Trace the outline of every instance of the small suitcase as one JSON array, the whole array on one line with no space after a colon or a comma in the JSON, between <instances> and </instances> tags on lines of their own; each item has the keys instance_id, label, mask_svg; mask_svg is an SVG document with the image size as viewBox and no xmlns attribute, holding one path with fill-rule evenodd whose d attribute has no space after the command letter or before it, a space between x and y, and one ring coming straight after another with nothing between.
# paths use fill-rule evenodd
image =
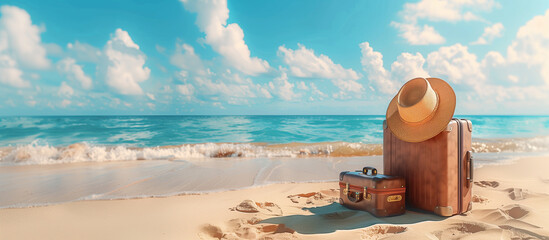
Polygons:
<instances>
[{"instance_id":1,"label":"small suitcase","mask_svg":"<svg viewBox=\"0 0 549 240\"><path fill-rule=\"evenodd\" d=\"M442 216L450 216L469 211L472 207L471 201L473 174L472 149L471 144L472 124L470 120L453 118L449 123L446 129L431 139L416 143L406 142L395 137L387 126L385 121L383 125L384 131L383 154L384 174L403 176L407 182L406 202L408 206L430 211Z\"/></svg>"},{"instance_id":2,"label":"small suitcase","mask_svg":"<svg viewBox=\"0 0 549 240\"><path fill-rule=\"evenodd\" d=\"M366 167L361 171L352 172L346 171L340 173L339 181L340 189L340 204L348 208L367 211L374 215L380 217L398 215L405 213L405 183L404 178L377 174L376 168Z\"/></svg>"}]
</instances>

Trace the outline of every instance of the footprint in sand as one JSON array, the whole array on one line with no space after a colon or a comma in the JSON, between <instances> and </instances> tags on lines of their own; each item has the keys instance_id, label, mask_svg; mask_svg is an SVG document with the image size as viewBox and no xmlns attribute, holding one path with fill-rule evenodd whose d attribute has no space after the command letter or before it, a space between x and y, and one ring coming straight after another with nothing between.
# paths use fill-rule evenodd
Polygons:
<instances>
[{"instance_id":1,"label":"footprint in sand","mask_svg":"<svg viewBox=\"0 0 549 240\"><path fill-rule=\"evenodd\" d=\"M489 201L488 199L482 196L477 195L473 195L472 198L472 202L479 203L484 203Z\"/></svg>"},{"instance_id":2,"label":"footprint in sand","mask_svg":"<svg viewBox=\"0 0 549 240\"><path fill-rule=\"evenodd\" d=\"M335 189L330 189L328 190L323 190L319 192L314 192L306 193L291 195L288 196L293 203L302 203L315 205L322 204L322 205L332 203L337 201L339 197L339 190Z\"/></svg>"},{"instance_id":3,"label":"footprint in sand","mask_svg":"<svg viewBox=\"0 0 549 240\"><path fill-rule=\"evenodd\" d=\"M204 225L201 230L202 230L199 234L199 238L202 239L220 239L224 237L223 231L219 228L219 227L208 224L206 225Z\"/></svg>"},{"instance_id":4,"label":"footprint in sand","mask_svg":"<svg viewBox=\"0 0 549 240\"><path fill-rule=\"evenodd\" d=\"M519 219L525 216L530 213L530 210L529 210L524 206L517 204L513 204L507 206L502 209L507 215L514 219Z\"/></svg>"},{"instance_id":5,"label":"footprint in sand","mask_svg":"<svg viewBox=\"0 0 549 240\"><path fill-rule=\"evenodd\" d=\"M443 230L433 232L431 233L439 239L459 239L478 232L484 231L491 228L495 228L483 223L477 222L459 222L450 225L452 226Z\"/></svg>"},{"instance_id":6,"label":"footprint in sand","mask_svg":"<svg viewBox=\"0 0 549 240\"><path fill-rule=\"evenodd\" d=\"M507 192L508 192L508 196L513 200L521 200L525 199L528 195L527 191L522 189L523 188L510 188L503 190Z\"/></svg>"},{"instance_id":7,"label":"footprint in sand","mask_svg":"<svg viewBox=\"0 0 549 240\"><path fill-rule=\"evenodd\" d=\"M242 202L234 208L229 209L247 213L261 213L269 215L281 216L282 215L282 211L280 207L278 205L271 202L266 202L262 203L258 202L255 202L251 200L245 200Z\"/></svg>"},{"instance_id":8,"label":"footprint in sand","mask_svg":"<svg viewBox=\"0 0 549 240\"><path fill-rule=\"evenodd\" d=\"M386 225L377 225L366 228L363 232L361 239L369 239L367 240L373 239L377 239L389 237L388 235L397 234L407 231L407 227L400 226Z\"/></svg>"},{"instance_id":9,"label":"footprint in sand","mask_svg":"<svg viewBox=\"0 0 549 240\"><path fill-rule=\"evenodd\" d=\"M223 235L223 238L230 239L291 239L296 237L292 234L296 231L287 227L283 224L260 224L261 219L255 218L256 217L247 220L238 218L239 219L233 219L228 222L227 227L229 229L227 233Z\"/></svg>"},{"instance_id":10,"label":"footprint in sand","mask_svg":"<svg viewBox=\"0 0 549 240\"><path fill-rule=\"evenodd\" d=\"M499 186L500 185L499 182L495 181L477 181L473 183L476 185L482 187L488 187L495 188Z\"/></svg>"},{"instance_id":11,"label":"footprint in sand","mask_svg":"<svg viewBox=\"0 0 549 240\"><path fill-rule=\"evenodd\" d=\"M494 238L497 234L502 239L549 239L549 232L538 226L519 220L530 214L531 210L524 206L519 204L511 204L502 208L494 209L485 209L473 210L472 214L474 218L498 227L496 228L487 229L486 232L493 231L498 233L492 236L488 235L481 235L484 233L478 233L468 237L471 239L477 239Z\"/></svg>"}]
</instances>

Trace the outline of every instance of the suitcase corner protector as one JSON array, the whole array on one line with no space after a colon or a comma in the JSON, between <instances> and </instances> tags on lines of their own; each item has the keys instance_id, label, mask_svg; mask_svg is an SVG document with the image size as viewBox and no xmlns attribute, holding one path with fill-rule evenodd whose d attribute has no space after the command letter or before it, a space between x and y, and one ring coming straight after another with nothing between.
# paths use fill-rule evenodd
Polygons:
<instances>
[{"instance_id":1,"label":"suitcase corner protector","mask_svg":"<svg viewBox=\"0 0 549 240\"><path fill-rule=\"evenodd\" d=\"M448 217L453 215L453 210L452 206L436 206L433 211L436 214L442 216Z\"/></svg>"}]
</instances>

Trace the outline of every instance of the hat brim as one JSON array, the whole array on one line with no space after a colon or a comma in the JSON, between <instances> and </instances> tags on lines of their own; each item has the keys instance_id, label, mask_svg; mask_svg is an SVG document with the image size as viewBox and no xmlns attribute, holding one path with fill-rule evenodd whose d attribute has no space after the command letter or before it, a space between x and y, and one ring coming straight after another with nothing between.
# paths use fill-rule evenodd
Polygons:
<instances>
[{"instance_id":1,"label":"hat brim","mask_svg":"<svg viewBox=\"0 0 549 240\"><path fill-rule=\"evenodd\" d=\"M426 78L435 92L437 93L439 101L438 106L432 116L426 120L416 123L409 123L402 120L398 112L397 101L398 94L393 98L388 107L386 114L387 124L393 134L398 138L404 141L411 142L421 142L429 139L437 135L445 129L452 118L455 110L456 102L456 97L454 92L450 85L441 79L435 78Z\"/></svg>"}]
</instances>

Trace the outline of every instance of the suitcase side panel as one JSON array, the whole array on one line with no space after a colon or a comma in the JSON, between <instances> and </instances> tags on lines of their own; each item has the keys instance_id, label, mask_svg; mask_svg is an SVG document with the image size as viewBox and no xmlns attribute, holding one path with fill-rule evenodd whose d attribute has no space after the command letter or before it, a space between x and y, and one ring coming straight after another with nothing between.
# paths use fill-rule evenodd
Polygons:
<instances>
[{"instance_id":1,"label":"suitcase side panel","mask_svg":"<svg viewBox=\"0 0 549 240\"><path fill-rule=\"evenodd\" d=\"M462 182L461 187L461 196L462 200L461 213L471 210L472 204L471 205L472 193L472 189L473 185L472 181L468 180L467 177L471 170L474 166L471 164L469 164L469 157L471 157L467 154L468 150L472 152L472 123L470 120L462 119L458 121L460 121L462 128L462 150L462 160L461 158L462 166L462 174L460 177Z\"/></svg>"},{"instance_id":2,"label":"suitcase side panel","mask_svg":"<svg viewBox=\"0 0 549 240\"><path fill-rule=\"evenodd\" d=\"M457 139L458 130L456 121L451 121L448 126L447 130L432 138L423 142L415 143L405 142L395 137L391 132L389 128L384 129L384 173L404 177L407 183L406 200L409 205L422 209L434 212L437 208L444 209L447 215L448 210L452 210L450 214L457 214L458 208L458 185L457 148L458 144Z\"/></svg>"}]
</instances>

